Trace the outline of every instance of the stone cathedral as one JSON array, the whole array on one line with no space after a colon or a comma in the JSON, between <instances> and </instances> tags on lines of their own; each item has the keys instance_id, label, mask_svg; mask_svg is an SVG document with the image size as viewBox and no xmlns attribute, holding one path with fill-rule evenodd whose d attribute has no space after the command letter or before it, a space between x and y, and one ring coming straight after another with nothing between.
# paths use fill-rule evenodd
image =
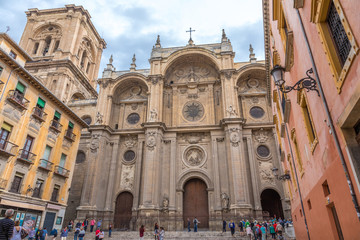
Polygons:
<instances>
[{"instance_id":1,"label":"stone cathedral","mask_svg":"<svg viewBox=\"0 0 360 240\"><path fill-rule=\"evenodd\" d=\"M82 131L81 139L71 186L65 222L70 219L101 218L105 229L111 221L116 229L136 229L143 224L150 230L156 221L167 230L182 230L185 226L187 219L197 217L200 222L199 227L214 230L221 226L222 220L261 219L275 215L288 218L290 206L281 182L271 173L274 167L279 168L280 158L273 121L269 90L269 74L263 61L257 61L251 47L248 62L234 62L235 53L224 31L219 34L219 43L197 45L191 39L183 46L166 48L162 46L159 35L149 56L150 69L137 69L134 55L129 70L117 71L113 65L112 56L100 79L96 79L99 67L102 51L106 44L91 23L89 13L81 7L68 5L63 8L48 10L29 9L28 22L20 44L39 61L27 64L29 71L36 76L61 99L89 124L89 128ZM100 92L95 92L97 82Z\"/></svg>"}]
</instances>

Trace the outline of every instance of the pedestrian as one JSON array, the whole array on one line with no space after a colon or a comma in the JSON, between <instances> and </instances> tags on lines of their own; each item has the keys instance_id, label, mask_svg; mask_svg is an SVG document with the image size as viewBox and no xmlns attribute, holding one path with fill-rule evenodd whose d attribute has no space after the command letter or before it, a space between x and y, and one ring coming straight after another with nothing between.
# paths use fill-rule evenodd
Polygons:
<instances>
[{"instance_id":1,"label":"pedestrian","mask_svg":"<svg viewBox=\"0 0 360 240\"><path fill-rule=\"evenodd\" d=\"M159 226L156 222L154 226L154 232L155 240L159 239Z\"/></svg>"},{"instance_id":2,"label":"pedestrian","mask_svg":"<svg viewBox=\"0 0 360 240\"><path fill-rule=\"evenodd\" d=\"M223 227L222 232L226 232L226 227L227 223L225 219L223 221Z\"/></svg>"},{"instance_id":3,"label":"pedestrian","mask_svg":"<svg viewBox=\"0 0 360 240\"><path fill-rule=\"evenodd\" d=\"M83 240L85 236L85 232L86 233L84 228L81 228L78 236L79 238L79 240Z\"/></svg>"},{"instance_id":4,"label":"pedestrian","mask_svg":"<svg viewBox=\"0 0 360 240\"><path fill-rule=\"evenodd\" d=\"M243 222L241 221L240 220L238 227L239 225L240 231L241 232L243 232L244 228Z\"/></svg>"},{"instance_id":5,"label":"pedestrian","mask_svg":"<svg viewBox=\"0 0 360 240\"><path fill-rule=\"evenodd\" d=\"M97 228L99 229L101 227L102 221L100 218L97 223Z\"/></svg>"},{"instance_id":6,"label":"pedestrian","mask_svg":"<svg viewBox=\"0 0 360 240\"><path fill-rule=\"evenodd\" d=\"M35 237L36 240L40 240L40 236L42 235L42 229L40 226L36 232Z\"/></svg>"},{"instance_id":7,"label":"pedestrian","mask_svg":"<svg viewBox=\"0 0 360 240\"><path fill-rule=\"evenodd\" d=\"M21 240L21 233L22 227L20 226L20 222L21 221L17 220L14 222L13 233L11 239L12 240Z\"/></svg>"},{"instance_id":8,"label":"pedestrian","mask_svg":"<svg viewBox=\"0 0 360 240\"><path fill-rule=\"evenodd\" d=\"M68 224L68 231L72 232L70 231L72 231L73 222L71 219Z\"/></svg>"},{"instance_id":9,"label":"pedestrian","mask_svg":"<svg viewBox=\"0 0 360 240\"><path fill-rule=\"evenodd\" d=\"M93 218L90 223L90 232L94 232L93 231L95 223L95 219Z\"/></svg>"},{"instance_id":10,"label":"pedestrian","mask_svg":"<svg viewBox=\"0 0 360 240\"><path fill-rule=\"evenodd\" d=\"M68 227L64 227L64 228L61 232L60 236L61 240L66 240L68 235L68 231L69 232L67 228Z\"/></svg>"},{"instance_id":11,"label":"pedestrian","mask_svg":"<svg viewBox=\"0 0 360 240\"><path fill-rule=\"evenodd\" d=\"M28 236L28 240L35 240L35 237L36 231L34 227L33 226L29 232Z\"/></svg>"},{"instance_id":12,"label":"pedestrian","mask_svg":"<svg viewBox=\"0 0 360 240\"><path fill-rule=\"evenodd\" d=\"M262 240L266 240L267 229L266 228L266 224L264 223L260 229L261 229Z\"/></svg>"},{"instance_id":13,"label":"pedestrian","mask_svg":"<svg viewBox=\"0 0 360 240\"><path fill-rule=\"evenodd\" d=\"M272 239L276 239L276 235L274 226L271 224L269 228L269 229Z\"/></svg>"},{"instance_id":14,"label":"pedestrian","mask_svg":"<svg viewBox=\"0 0 360 240\"><path fill-rule=\"evenodd\" d=\"M283 229L282 225L278 222L276 226L275 230L279 236L282 236Z\"/></svg>"},{"instance_id":15,"label":"pedestrian","mask_svg":"<svg viewBox=\"0 0 360 240\"><path fill-rule=\"evenodd\" d=\"M253 235L252 229L251 228L249 224L246 229L246 233L248 237L249 235L249 240L251 240Z\"/></svg>"},{"instance_id":16,"label":"pedestrian","mask_svg":"<svg viewBox=\"0 0 360 240\"><path fill-rule=\"evenodd\" d=\"M231 232L232 237L234 237L235 229L235 225L232 219L229 224L229 228Z\"/></svg>"},{"instance_id":17,"label":"pedestrian","mask_svg":"<svg viewBox=\"0 0 360 240\"><path fill-rule=\"evenodd\" d=\"M100 231L99 227L95 232L95 240L99 240Z\"/></svg>"},{"instance_id":18,"label":"pedestrian","mask_svg":"<svg viewBox=\"0 0 360 240\"><path fill-rule=\"evenodd\" d=\"M55 227L50 233L49 235L54 237L53 238L53 239L57 239L56 238L58 234L57 230Z\"/></svg>"},{"instance_id":19,"label":"pedestrian","mask_svg":"<svg viewBox=\"0 0 360 240\"><path fill-rule=\"evenodd\" d=\"M14 214L14 210L12 209L7 209L5 212L5 218L0 220L0 239L3 240L3 239L7 240L11 238L13 234L14 226L14 221L10 218L12 218Z\"/></svg>"},{"instance_id":20,"label":"pedestrian","mask_svg":"<svg viewBox=\"0 0 360 240\"><path fill-rule=\"evenodd\" d=\"M100 228L99 239L100 240L104 239L104 237L105 235L103 230L101 229Z\"/></svg>"},{"instance_id":21,"label":"pedestrian","mask_svg":"<svg viewBox=\"0 0 360 240\"><path fill-rule=\"evenodd\" d=\"M83 223L84 224L84 228L83 228L86 233L87 229L87 228L89 224L89 220L87 219L85 219Z\"/></svg>"},{"instance_id":22,"label":"pedestrian","mask_svg":"<svg viewBox=\"0 0 360 240\"><path fill-rule=\"evenodd\" d=\"M255 239L260 240L261 240L262 234L262 232L260 228L260 225L256 225L255 228L256 228L255 233Z\"/></svg>"},{"instance_id":23,"label":"pedestrian","mask_svg":"<svg viewBox=\"0 0 360 240\"><path fill-rule=\"evenodd\" d=\"M78 236L80 232L80 229L77 225L74 232L74 240L77 240Z\"/></svg>"},{"instance_id":24,"label":"pedestrian","mask_svg":"<svg viewBox=\"0 0 360 240\"><path fill-rule=\"evenodd\" d=\"M43 227L42 234L40 236L40 240L45 240L48 234L46 227Z\"/></svg>"},{"instance_id":25,"label":"pedestrian","mask_svg":"<svg viewBox=\"0 0 360 240\"><path fill-rule=\"evenodd\" d=\"M144 238L144 234L145 230L144 225L141 225L140 229L139 230L140 240L143 240Z\"/></svg>"},{"instance_id":26,"label":"pedestrian","mask_svg":"<svg viewBox=\"0 0 360 240\"><path fill-rule=\"evenodd\" d=\"M159 236L160 236L159 240L164 240L165 232L163 227L160 227L160 231Z\"/></svg>"},{"instance_id":27,"label":"pedestrian","mask_svg":"<svg viewBox=\"0 0 360 240\"><path fill-rule=\"evenodd\" d=\"M199 222L200 223L197 219L196 216L193 221L194 225L194 232L197 232L198 226Z\"/></svg>"},{"instance_id":28,"label":"pedestrian","mask_svg":"<svg viewBox=\"0 0 360 240\"><path fill-rule=\"evenodd\" d=\"M191 230L191 223L189 218L187 218L187 224L188 232L192 231Z\"/></svg>"},{"instance_id":29,"label":"pedestrian","mask_svg":"<svg viewBox=\"0 0 360 240\"><path fill-rule=\"evenodd\" d=\"M109 231L108 235L109 233L109 238L111 238L112 230L112 223L109 223Z\"/></svg>"}]
</instances>

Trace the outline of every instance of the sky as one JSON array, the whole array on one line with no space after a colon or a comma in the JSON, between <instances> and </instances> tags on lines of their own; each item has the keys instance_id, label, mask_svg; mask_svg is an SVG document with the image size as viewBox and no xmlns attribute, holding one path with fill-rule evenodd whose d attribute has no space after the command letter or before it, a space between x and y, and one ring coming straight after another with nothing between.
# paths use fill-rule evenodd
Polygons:
<instances>
[{"instance_id":1,"label":"sky","mask_svg":"<svg viewBox=\"0 0 360 240\"><path fill-rule=\"evenodd\" d=\"M11 27L8 33L15 41L19 42L27 20L24 12L30 8L45 9L63 7L68 4L81 5L90 12L92 22L100 35L106 41L107 45L103 52L99 74L99 78L111 55L113 55L113 64L116 70L129 70L133 54L136 54L136 61L137 69L150 68L149 61L152 48L156 41L157 35L160 35L162 47L187 46L190 34L186 32L190 27L196 31L191 34L195 45L214 43L219 43L221 39L222 29L224 29L232 44L236 62L249 61L249 44L252 44L255 53L258 60L264 60L264 46L262 12L262 0L75 0L71 2L62 0L0 0L0 32L6 32L6 26Z\"/></svg>"}]
</instances>

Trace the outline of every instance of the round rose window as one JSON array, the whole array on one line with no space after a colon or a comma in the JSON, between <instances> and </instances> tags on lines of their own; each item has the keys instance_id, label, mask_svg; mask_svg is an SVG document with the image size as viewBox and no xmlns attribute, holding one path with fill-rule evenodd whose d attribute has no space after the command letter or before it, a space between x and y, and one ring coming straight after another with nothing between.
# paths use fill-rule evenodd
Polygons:
<instances>
[{"instance_id":1,"label":"round rose window","mask_svg":"<svg viewBox=\"0 0 360 240\"><path fill-rule=\"evenodd\" d=\"M250 110L250 115L255 118L260 118L264 116L265 112L261 107L252 107Z\"/></svg>"},{"instance_id":2,"label":"round rose window","mask_svg":"<svg viewBox=\"0 0 360 240\"><path fill-rule=\"evenodd\" d=\"M270 151L268 147L263 145L259 145L261 146L258 146L257 150L257 154L261 157L268 157L270 155Z\"/></svg>"},{"instance_id":3,"label":"round rose window","mask_svg":"<svg viewBox=\"0 0 360 240\"><path fill-rule=\"evenodd\" d=\"M132 114L129 114L127 118L127 122L130 124L135 124L139 122L140 118L139 114L135 113L130 113Z\"/></svg>"},{"instance_id":4,"label":"round rose window","mask_svg":"<svg viewBox=\"0 0 360 240\"><path fill-rule=\"evenodd\" d=\"M124 160L129 162L135 159L135 152L131 150L129 150L125 152L124 155Z\"/></svg>"}]
</instances>

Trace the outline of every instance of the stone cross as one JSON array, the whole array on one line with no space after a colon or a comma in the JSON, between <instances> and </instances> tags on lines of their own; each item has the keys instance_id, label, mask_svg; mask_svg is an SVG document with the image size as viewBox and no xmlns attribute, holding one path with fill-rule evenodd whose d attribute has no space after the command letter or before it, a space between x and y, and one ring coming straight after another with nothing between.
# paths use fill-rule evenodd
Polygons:
<instances>
[{"instance_id":1,"label":"stone cross","mask_svg":"<svg viewBox=\"0 0 360 240\"><path fill-rule=\"evenodd\" d=\"M192 38L191 33L196 31L194 30L192 30L191 26L189 31L185 31L190 33L190 40L192 40Z\"/></svg>"}]
</instances>

